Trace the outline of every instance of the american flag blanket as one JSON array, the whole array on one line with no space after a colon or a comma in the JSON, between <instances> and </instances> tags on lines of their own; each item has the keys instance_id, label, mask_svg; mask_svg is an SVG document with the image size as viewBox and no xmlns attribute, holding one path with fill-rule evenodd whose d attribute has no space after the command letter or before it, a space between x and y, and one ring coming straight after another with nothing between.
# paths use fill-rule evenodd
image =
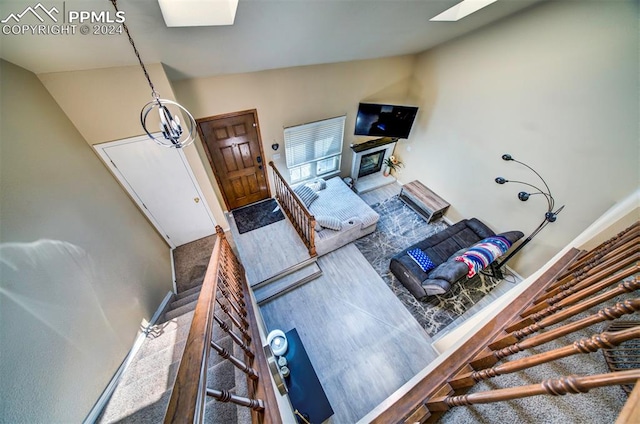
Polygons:
<instances>
[{"instance_id":1,"label":"american flag blanket","mask_svg":"<svg viewBox=\"0 0 640 424\"><path fill-rule=\"evenodd\" d=\"M470 278L476 275L481 270L487 267L495 260L506 252L511 247L511 242L506 238L499 236L493 236L482 240L475 245L471 247L461 255L455 258L456 261L464 262L468 266L469 270L467 276Z\"/></svg>"}]
</instances>

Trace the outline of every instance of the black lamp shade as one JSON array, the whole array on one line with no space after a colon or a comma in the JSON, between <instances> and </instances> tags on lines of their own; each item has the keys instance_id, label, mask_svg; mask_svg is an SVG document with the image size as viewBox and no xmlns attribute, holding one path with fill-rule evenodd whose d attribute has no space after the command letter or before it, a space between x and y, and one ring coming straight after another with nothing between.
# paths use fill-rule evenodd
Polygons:
<instances>
[{"instance_id":1,"label":"black lamp shade","mask_svg":"<svg viewBox=\"0 0 640 424\"><path fill-rule=\"evenodd\" d=\"M506 161L510 161L513 160L512 156L509 154L503 154L502 157L502 159Z\"/></svg>"},{"instance_id":2,"label":"black lamp shade","mask_svg":"<svg viewBox=\"0 0 640 424\"><path fill-rule=\"evenodd\" d=\"M522 191L523 192L519 192L518 195L519 200L523 201L527 201L529 199L530 195L529 193Z\"/></svg>"},{"instance_id":3,"label":"black lamp shade","mask_svg":"<svg viewBox=\"0 0 640 424\"><path fill-rule=\"evenodd\" d=\"M504 184L508 181L505 178L501 177L497 177L496 179L495 177L495 182L499 184Z\"/></svg>"}]
</instances>

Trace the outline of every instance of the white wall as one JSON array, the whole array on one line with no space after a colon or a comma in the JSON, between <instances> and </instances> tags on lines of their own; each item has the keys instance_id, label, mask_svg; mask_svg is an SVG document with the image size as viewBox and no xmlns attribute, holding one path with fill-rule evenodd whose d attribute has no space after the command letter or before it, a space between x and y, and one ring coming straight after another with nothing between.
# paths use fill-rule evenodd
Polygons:
<instances>
[{"instance_id":1,"label":"white wall","mask_svg":"<svg viewBox=\"0 0 640 424\"><path fill-rule=\"evenodd\" d=\"M177 99L189 109L196 119L251 109L257 109L266 162L272 160L274 154L279 154L281 159L273 159L281 172L286 170L284 154L283 131L285 127L347 114L342 163L342 174L348 176L351 162L350 144L366 140L352 135L355 127L355 116L359 101L384 102L404 102L408 93L415 56L401 56L390 58L280 69L251 73L175 81L173 85ZM224 204L206 156L199 140L198 149L222 206ZM281 145L276 153L270 148L275 141Z\"/></svg>"},{"instance_id":2,"label":"white wall","mask_svg":"<svg viewBox=\"0 0 640 424\"><path fill-rule=\"evenodd\" d=\"M38 76L58 104L85 139L91 145L143 135L144 131L140 123L140 110L151 98L151 90L139 65L76 71L39 74ZM208 179L206 171L194 145L184 148L184 153L217 224L227 227L222 210ZM161 64L145 65L156 90L163 99L175 100L173 90ZM149 128L159 127L150 121ZM154 119L156 115L150 114L150 120Z\"/></svg>"},{"instance_id":3,"label":"white wall","mask_svg":"<svg viewBox=\"0 0 640 424\"><path fill-rule=\"evenodd\" d=\"M527 187L515 184L497 185L493 179L498 176L537 183L535 175L516 163L500 160L505 152L535 168L548 182L559 205L567 205L556 221L543 231L509 264L525 277L537 269L612 205L639 187L639 133L638 2L608 1L555 1L547 2L420 55L415 68L411 97L422 107L409 141L400 142L396 151L407 166L400 177L403 182L419 179L452 204L447 216L453 220L476 216L498 231L519 229L528 234L543 220L546 204L541 196L535 196L525 203L517 200L517 193Z\"/></svg>"},{"instance_id":4,"label":"white wall","mask_svg":"<svg viewBox=\"0 0 640 424\"><path fill-rule=\"evenodd\" d=\"M0 64L1 108L0 117L0 338L0 422L12 423L81 422L98 398L131 347L143 318L149 320L168 291L172 289L169 249L111 176L87 143L34 74L2 60Z\"/></svg>"}]
</instances>

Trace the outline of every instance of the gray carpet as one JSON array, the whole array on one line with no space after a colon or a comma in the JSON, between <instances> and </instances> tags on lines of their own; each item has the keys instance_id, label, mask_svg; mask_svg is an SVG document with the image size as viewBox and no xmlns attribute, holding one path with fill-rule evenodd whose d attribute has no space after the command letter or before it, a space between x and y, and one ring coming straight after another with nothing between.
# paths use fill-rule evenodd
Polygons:
<instances>
[{"instance_id":1,"label":"gray carpet","mask_svg":"<svg viewBox=\"0 0 640 424\"><path fill-rule=\"evenodd\" d=\"M177 292L181 293L196 286L201 285L209 262L215 241L217 236L213 235L186 244L178 247L173 251Z\"/></svg>"},{"instance_id":2,"label":"gray carpet","mask_svg":"<svg viewBox=\"0 0 640 424\"><path fill-rule=\"evenodd\" d=\"M389 269L390 258L400 251L446 228L447 224L443 221L438 221L427 224L424 219L400 200L396 195L371 207L381 215L375 232L356 241L355 244L389 287L425 330L432 337L464 313L493 289L501 280L477 276L454 285L451 291L443 295L431 296L418 300L395 278Z\"/></svg>"},{"instance_id":3,"label":"gray carpet","mask_svg":"<svg viewBox=\"0 0 640 424\"><path fill-rule=\"evenodd\" d=\"M189 332L193 313L215 240L215 235L179 247L174 250L174 256L178 293L158 324L150 329L142 346L120 380L116 389L98 421L100 423L157 423L163 420ZM242 396L248 396L246 375L213 351L210 354L207 374L209 387L230 392ZM209 424L250 423L251 417L248 408L207 398L204 422ZM214 324L211 338L237 358L244 358L244 353L218 325ZM218 307L215 314L233 328L232 323Z\"/></svg>"},{"instance_id":4,"label":"gray carpet","mask_svg":"<svg viewBox=\"0 0 640 424\"><path fill-rule=\"evenodd\" d=\"M626 394L621 386L610 386L591 390L584 394L557 396L538 396L516 400L496 403L453 408L441 418L440 423L477 423L494 424L498 423L553 424L614 423L627 399ZM501 376L476 384L469 393L474 393L502 388L514 387L539 383L546 379L555 379L567 375L591 375L609 372L602 351L589 354L576 355L556 361L551 364L540 365L518 373ZM606 321L557 340L509 357L508 360L515 360L562 347L581 339L605 331ZM630 293L607 302L599 307L591 309L551 328L572 322L594 313L604 307L609 307L623 299L635 297L639 293ZM640 319L640 315L636 313L622 318L624 320Z\"/></svg>"}]
</instances>

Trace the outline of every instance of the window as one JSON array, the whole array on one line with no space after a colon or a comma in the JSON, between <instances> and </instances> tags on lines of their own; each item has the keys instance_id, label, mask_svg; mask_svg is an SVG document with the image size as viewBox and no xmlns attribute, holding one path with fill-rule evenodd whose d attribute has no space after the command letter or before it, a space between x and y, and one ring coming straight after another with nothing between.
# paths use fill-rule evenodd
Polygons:
<instances>
[{"instance_id":1,"label":"window","mask_svg":"<svg viewBox=\"0 0 640 424\"><path fill-rule=\"evenodd\" d=\"M346 116L338 117L292 127L284 128L284 138L286 161L292 183L297 183L317 177L326 176L339 173L340 169L345 120Z\"/></svg>"}]
</instances>

